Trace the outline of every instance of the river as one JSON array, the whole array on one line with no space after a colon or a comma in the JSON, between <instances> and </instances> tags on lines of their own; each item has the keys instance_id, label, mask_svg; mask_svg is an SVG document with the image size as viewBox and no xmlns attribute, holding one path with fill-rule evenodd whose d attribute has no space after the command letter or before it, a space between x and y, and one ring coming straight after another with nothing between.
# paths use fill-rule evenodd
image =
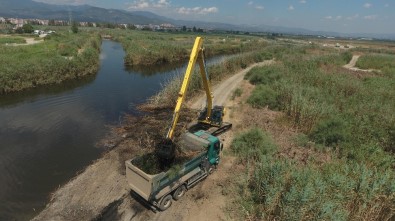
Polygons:
<instances>
[{"instance_id":1,"label":"river","mask_svg":"<svg viewBox=\"0 0 395 221\"><path fill-rule=\"evenodd\" d=\"M162 84L176 74L185 73L185 64L155 67L136 67L128 70L124 65L123 60L125 53L120 44L112 41L104 40L102 44L100 58L100 68L97 74L83 79L70 81L57 85L29 90L24 92L0 96L0 200L0 220L29 220L44 208L50 197L50 193L55 191L59 187L64 184L100 156L105 149L97 147L96 143L108 132L107 125L116 125L125 113L136 114L135 106L145 101L160 90ZM221 57L212 59L207 63L217 63L226 58Z\"/></svg>"}]
</instances>

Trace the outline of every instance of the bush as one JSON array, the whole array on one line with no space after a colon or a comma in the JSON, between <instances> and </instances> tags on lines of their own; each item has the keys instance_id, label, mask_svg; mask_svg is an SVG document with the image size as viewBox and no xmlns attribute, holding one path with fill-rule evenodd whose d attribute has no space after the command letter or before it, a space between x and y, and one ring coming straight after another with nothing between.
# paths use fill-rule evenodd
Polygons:
<instances>
[{"instance_id":1,"label":"bush","mask_svg":"<svg viewBox=\"0 0 395 221\"><path fill-rule=\"evenodd\" d=\"M265 85L271 84L280 79L281 75L280 76L281 72L280 68L276 67L272 67L268 66L270 67L256 67L252 69L246 74L245 79L248 79L250 83L255 85L260 84L267 84Z\"/></svg>"},{"instance_id":2,"label":"bush","mask_svg":"<svg viewBox=\"0 0 395 221\"><path fill-rule=\"evenodd\" d=\"M328 146L333 146L340 143L341 142L346 141L349 136L346 123L342 120L339 118L333 118L329 119L319 122L310 134L310 138L314 140L315 142Z\"/></svg>"},{"instance_id":3,"label":"bush","mask_svg":"<svg viewBox=\"0 0 395 221\"><path fill-rule=\"evenodd\" d=\"M275 152L277 148L268 134L257 128L255 128L248 131L237 136L232 142L231 146L231 150L237 155L244 161L251 162L260 162L264 155L269 155Z\"/></svg>"},{"instance_id":4,"label":"bush","mask_svg":"<svg viewBox=\"0 0 395 221\"><path fill-rule=\"evenodd\" d=\"M253 107L258 108L262 108L267 106L271 109L273 110L277 110L281 109L281 105L278 100L279 97L277 92L275 91L270 87L266 85L258 85L253 91L249 98L248 97L247 103L251 104Z\"/></svg>"},{"instance_id":5,"label":"bush","mask_svg":"<svg viewBox=\"0 0 395 221\"><path fill-rule=\"evenodd\" d=\"M240 97L241 96L243 91L242 90L241 88L238 88L234 90L232 95L231 98L233 101L236 97Z\"/></svg>"}]
</instances>

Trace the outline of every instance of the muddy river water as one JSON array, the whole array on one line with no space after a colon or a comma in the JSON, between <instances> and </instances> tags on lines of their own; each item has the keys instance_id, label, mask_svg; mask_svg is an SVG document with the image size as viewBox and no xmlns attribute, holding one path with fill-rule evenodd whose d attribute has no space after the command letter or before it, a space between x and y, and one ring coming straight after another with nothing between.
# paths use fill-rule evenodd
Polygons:
<instances>
[{"instance_id":1,"label":"muddy river water","mask_svg":"<svg viewBox=\"0 0 395 221\"><path fill-rule=\"evenodd\" d=\"M42 210L49 199L51 193L64 184L95 159L99 158L104 149L95 145L108 131L107 125L117 125L125 113L134 114L138 113L135 109L136 104L142 103L161 89L161 85L175 75L184 73L186 66L182 64L176 65L145 68L136 67L129 69L125 68L123 61L125 53L119 43L104 40L102 46L100 70L97 75L52 86L4 96L0 97L0 220L29 220ZM225 57L211 59L210 63L219 63Z\"/></svg>"}]
</instances>

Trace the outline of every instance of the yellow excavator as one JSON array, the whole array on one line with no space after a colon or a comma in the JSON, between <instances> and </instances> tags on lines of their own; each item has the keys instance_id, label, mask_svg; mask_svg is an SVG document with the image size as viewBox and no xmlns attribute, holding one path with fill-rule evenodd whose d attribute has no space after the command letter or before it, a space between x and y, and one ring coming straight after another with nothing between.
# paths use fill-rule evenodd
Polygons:
<instances>
[{"instance_id":1,"label":"yellow excavator","mask_svg":"<svg viewBox=\"0 0 395 221\"><path fill-rule=\"evenodd\" d=\"M174 151L173 139L174 133L179 116L181 107L185 98L187 90L196 62L198 62L200 69L200 73L205 91L207 100L206 103L207 106L201 111L197 121L198 123L192 126L189 131L194 132L203 129L211 135L215 136L228 130L232 127L231 123L224 122L223 119L225 112L225 108L222 106L213 106L213 95L211 91L209 77L205 62L203 43L203 38L197 36L191 53L190 58L179 93L173 115L172 122L168 130L165 141L159 145L158 153L163 157L160 158L170 159L173 157Z\"/></svg>"},{"instance_id":2,"label":"yellow excavator","mask_svg":"<svg viewBox=\"0 0 395 221\"><path fill-rule=\"evenodd\" d=\"M173 116L172 123L168 131L166 138L168 139L172 139L175 128L178 121L180 109L185 98L185 94L190 81L191 76L197 60L200 68L200 73L206 94L207 101L206 106L198 118L198 124L201 128L208 129L211 127L215 127L215 130L211 130L210 134L217 135L231 128L232 124L223 122L223 117L225 113L225 108L222 106L213 106L213 95L211 91L208 73L205 62L203 43L203 39L201 37L197 37L194 44L186 71L180 91L178 95L177 102L175 107Z\"/></svg>"},{"instance_id":3,"label":"yellow excavator","mask_svg":"<svg viewBox=\"0 0 395 221\"><path fill-rule=\"evenodd\" d=\"M141 198L148 202L152 209L167 210L171 205L173 200L179 200L185 193L189 189L207 177L220 163L220 152L224 149L221 140L208 130L199 130L197 131L183 133L180 139L182 143L180 147L185 150L193 150L193 157L178 166L171 169L164 170L156 174L149 174L137 165L144 159L138 157L125 161L126 170L126 177L131 190ZM231 124L227 123L223 123L224 107L213 107L213 96L210 88L208 75L205 67L204 56L202 45L203 41L202 37L197 37L193 48L191 54L189 62L180 91L178 95L177 102L174 112L172 122L164 142L158 145L156 152L162 165L168 165L174 163L175 151L175 145L172 140L174 135L175 128L178 120L180 111L195 63L198 60L200 67L200 71L207 97L207 107L202 112L198 120L200 124L209 127L215 127L219 130L223 131L230 128Z\"/></svg>"}]
</instances>

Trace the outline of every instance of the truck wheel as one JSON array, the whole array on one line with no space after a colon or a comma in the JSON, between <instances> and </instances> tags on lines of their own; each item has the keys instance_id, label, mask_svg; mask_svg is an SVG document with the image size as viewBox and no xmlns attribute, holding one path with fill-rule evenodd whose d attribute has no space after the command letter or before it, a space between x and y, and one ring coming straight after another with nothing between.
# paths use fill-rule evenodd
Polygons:
<instances>
[{"instance_id":1,"label":"truck wheel","mask_svg":"<svg viewBox=\"0 0 395 221\"><path fill-rule=\"evenodd\" d=\"M182 186L179 186L173 194L173 198L174 200L178 200L185 194L186 190L186 189L185 185L180 185Z\"/></svg>"},{"instance_id":2,"label":"truck wheel","mask_svg":"<svg viewBox=\"0 0 395 221\"><path fill-rule=\"evenodd\" d=\"M165 196L161 201L159 205L159 209L162 211L166 210L167 209L171 206L172 202L172 197L169 193L169 195Z\"/></svg>"}]
</instances>

